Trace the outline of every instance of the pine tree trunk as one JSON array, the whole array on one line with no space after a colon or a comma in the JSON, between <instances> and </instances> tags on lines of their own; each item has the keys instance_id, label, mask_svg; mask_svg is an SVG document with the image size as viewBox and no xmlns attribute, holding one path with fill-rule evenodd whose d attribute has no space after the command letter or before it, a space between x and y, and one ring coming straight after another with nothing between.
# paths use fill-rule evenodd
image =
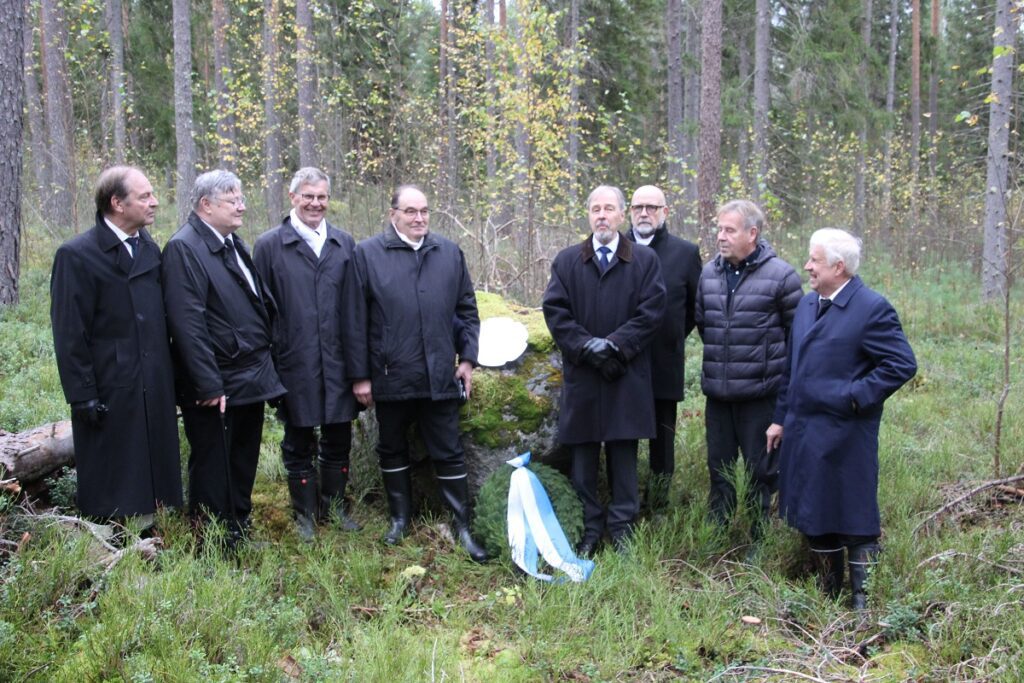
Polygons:
<instances>
[{"instance_id":1,"label":"pine tree trunk","mask_svg":"<svg viewBox=\"0 0 1024 683\"><path fill-rule=\"evenodd\" d=\"M570 101L569 105L570 113L570 119L567 146L567 159L566 168L568 176L568 196L570 203L575 203L578 192L577 170L580 144L580 138L578 128L579 96L579 69L578 62L574 62L571 70ZM580 0L569 0L568 24L566 45L567 49L573 53L577 52L579 39L579 20Z\"/></svg>"},{"instance_id":2,"label":"pine tree trunk","mask_svg":"<svg viewBox=\"0 0 1024 683\"><path fill-rule=\"evenodd\" d=\"M231 23L230 9L224 0L212 0L213 39L214 55L214 84L217 100L215 116L218 142L219 160L222 167L229 170L235 170L237 159L237 154L233 108L229 88L232 70L227 38L228 29Z\"/></svg>"},{"instance_id":3,"label":"pine tree trunk","mask_svg":"<svg viewBox=\"0 0 1024 683\"><path fill-rule=\"evenodd\" d=\"M911 67L911 90L910 95L911 109L910 192L910 212L911 220L915 222L919 219L918 202L918 187L920 172L920 126L921 113L920 96L921 88L920 77L921 55L920 30L920 0L912 0L912 34Z\"/></svg>"},{"instance_id":4,"label":"pine tree trunk","mask_svg":"<svg viewBox=\"0 0 1024 683\"><path fill-rule=\"evenodd\" d=\"M177 169L175 183L175 195L179 225L185 223L191 210L189 198L196 175L196 151L193 132L192 58L190 0L172 0L174 48L174 94L176 153Z\"/></svg>"},{"instance_id":5,"label":"pine tree trunk","mask_svg":"<svg viewBox=\"0 0 1024 683\"><path fill-rule=\"evenodd\" d=\"M890 27L886 97L886 110L888 122L884 136L883 151L883 161L882 216L883 224L892 231L894 224L892 201L893 168L892 159L892 142L894 122L896 71L899 37L900 0L891 0L890 7Z\"/></svg>"},{"instance_id":6,"label":"pine tree trunk","mask_svg":"<svg viewBox=\"0 0 1024 683\"><path fill-rule=\"evenodd\" d=\"M698 214L699 226L704 240L708 241L708 228L715 219L717 196L720 184L721 157L720 153L721 131L721 61L722 39L722 0L704 0L702 5L700 129L698 175ZM709 250L711 244L705 243Z\"/></svg>"},{"instance_id":7,"label":"pine tree trunk","mask_svg":"<svg viewBox=\"0 0 1024 683\"><path fill-rule=\"evenodd\" d=\"M932 0L931 7L931 46L929 64L929 100L928 109L930 113L928 124L928 175L929 179L928 200L928 210L930 229L934 231L938 229L938 194L936 185L937 181L938 141L938 97L939 77L938 73L940 54L939 33L940 7L939 0Z\"/></svg>"},{"instance_id":8,"label":"pine tree trunk","mask_svg":"<svg viewBox=\"0 0 1024 683\"><path fill-rule=\"evenodd\" d=\"M752 127L748 124L747 109L744 105L743 115L737 131L737 164L742 185L748 197L753 195L753 178L757 173L751 173L750 164L750 152L751 142L750 138ZM738 55L738 71L739 81L746 93L747 84L751 79L751 42L745 34L746 25L737 30L735 38ZM749 98L743 97L745 103Z\"/></svg>"},{"instance_id":9,"label":"pine tree trunk","mask_svg":"<svg viewBox=\"0 0 1024 683\"><path fill-rule=\"evenodd\" d=\"M113 159L120 164L125 163L126 137L125 79L124 70L124 39L122 5L121 0L105 0L105 17L110 49L110 60L109 65L111 116L113 127Z\"/></svg>"},{"instance_id":10,"label":"pine tree trunk","mask_svg":"<svg viewBox=\"0 0 1024 683\"><path fill-rule=\"evenodd\" d=\"M677 205L686 181L684 173L683 162L686 152L684 126L684 69L683 65L684 35L683 0L667 0L665 16L666 39L667 105L668 157L667 163L668 195L670 204Z\"/></svg>"},{"instance_id":11,"label":"pine tree trunk","mask_svg":"<svg viewBox=\"0 0 1024 683\"><path fill-rule=\"evenodd\" d=\"M1009 138L1013 97L1014 45L1018 22L1017 16L1013 9L1013 0L996 0L995 22L991 90L992 95L989 107L989 123L983 252L981 265L983 298L989 301L1004 297L1008 285L1008 232L1007 215Z\"/></svg>"},{"instance_id":12,"label":"pine tree trunk","mask_svg":"<svg viewBox=\"0 0 1024 683\"><path fill-rule=\"evenodd\" d=\"M314 38L312 13L308 0L296 0L296 74L298 83L299 143L300 166L318 166L319 162L317 151L315 131L314 106L316 89L314 74Z\"/></svg>"},{"instance_id":13,"label":"pine tree trunk","mask_svg":"<svg viewBox=\"0 0 1024 683\"><path fill-rule=\"evenodd\" d=\"M866 226L867 207L866 178L866 165L865 156L867 147L868 129L867 115L858 132L858 142L855 165L854 210L854 222L856 230L862 233ZM861 28L862 42L864 50L861 60L860 71L866 103L870 101L870 92L867 61L871 48L871 36L873 16L873 0L864 0L864 17Z\"/></svg>"},{"instance_id":14,"label":"pine tree trunk","mask_svg":"<svg viewBox=\"0 0 1024 683\"><path fill-rule=\"evenodd\" d=\"M36 196L39 206L46 206L42 199L48 195L51 180L48 145L48 134L45 126L42 99L39 84L39 69L36 53L33 27L32 0L25 0L23 40L24 50L24 91L26 103L27 122L30 135L28 139L30 157L36 184ZM40 216L44 221L47 216Z\"/></svg>"},{"instance_id":15,"label":"pine tree trunk","mask_svg":"<svg viewBox=\"0 0 1024 683\"><path fill-rule=\"evenodd\" d=\"M696 135L699 123L700 97L700 73L696 65L700 64L700 51L701 43L700 36L701 26L698 15L699 0L690 0L684 7L687 20L685 43L685 50L691 66L686 69L684 84L684 132L685 162L688 170L686 174L685 191L686 200L691 205L691 211L695 211L698 195L694 172L698 165L699 146Z\"/></svg>"},{"instance_id":16,"label":"pine tree trunk","mask_svg":"<svg viewBox=\"0 0 1024 683\"><path fill-rule=\"evenodd\" d=\"M767 188L769 115L771 103L770 96L771 69L770 64L771 37L770 26L771 13L770 0L756 0L756 11L753 88L753 161L755 170L752 196L755 202L760 203Z\"/></svg>"},{"instance_id":17,"label":"pine tree trunk","mask_svg":"<svg viewBox=\"0 0 1024 683\"><path fill-rule=\"evenodd\" d=\"M49 135L49 150L51 181L44 203L48 207L49 221L52 226L77 232L75 156L72 100L65 57L68 41L63 9L57 0L41 0L41 44L43 48L43 64L46 125Z\"/></svg>"},{"instance_id":18,"label":"pine tree trunk","mask_svg":"<svg viewBox=\"0 0 1024 683\"><path fill-rule=\"evenodd\" d=\"M263 54L264 126L264 179L267 225L275 225L282 219L284 212L284 181L282 175L282 150L279 117L277 109L277 88L276 84L279 67L279 54L278 31L280 27L280 18L278 0L263 0L264 15L263 30Z\"/></svg>"},{"instance_id":19,"label":"pine tree trunk","mask_svg":"<svg viewBox=\"0 0 1024 683\"><path fill-rule=\"evenodd\" d=\"M24 59L25 6L22 0L1 0L0 5L0 306L16 305L19 300L22 154L24 89L25 78Z\"/></svg>"}]
</instances>

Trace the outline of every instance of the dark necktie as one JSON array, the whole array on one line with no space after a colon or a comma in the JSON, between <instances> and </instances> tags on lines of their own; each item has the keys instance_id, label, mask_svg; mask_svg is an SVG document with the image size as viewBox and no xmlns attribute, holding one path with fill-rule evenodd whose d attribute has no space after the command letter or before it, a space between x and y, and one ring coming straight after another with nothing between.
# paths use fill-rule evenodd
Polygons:
<instances>
[{"instance_id":1,"label":"dark necktie","mask_svg":"<svg viewBox=\"0 0 1024 683\"><path fill-rule=\"evenodd\" d=\"M130 246L129 255L134 259L138 254L138 252L140 239L137 235L126 238L125 241Z\"/></svg>"},{"instance_id":2,"label":"dark necktie","mask_svg":"<svg viewBox=\"0 0 1024 683\"><path fill-rule=\"evenodd\" d=\"M599 262L602 273L608 269L610 261L609 260L609 255L611 252L610 248L606 246L602 246L597 250L600 255Z\"/></svg>"},{"instance_id":3,"label":"dark necktie","mask_svg":"<svg viewBox=\"0 0 1024 683\"><path fill-rule=\"evenodd\" d=\"M820 298L818 303L818 307L817 311L816 320L821 318L828 310L832 304L832 300L827 298Z\"/></svg>"}]
</instances>

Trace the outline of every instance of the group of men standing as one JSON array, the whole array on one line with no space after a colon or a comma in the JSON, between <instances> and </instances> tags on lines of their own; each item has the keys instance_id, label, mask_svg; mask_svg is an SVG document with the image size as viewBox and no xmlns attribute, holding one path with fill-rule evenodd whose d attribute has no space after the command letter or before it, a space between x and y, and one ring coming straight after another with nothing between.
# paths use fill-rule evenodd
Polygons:
<instances>
[{"instance_id":1,"label":"group of men standing","mask_svg":"<svg viewBox=\"0 0 1024 683\"><path fill-rule=\"evenodd\" d=\"M737 507L734 465L741 452L749 479L748 502L755 516L750 537L759 540L781 477L780 512L789 524L804 533L821 564L825 589L834 597L842 588L847 550L853 606L864 608L867 568L875 561L881 531L877 500L877 439L883 401L914 375L917 364L892 306L857 278L861 241L841 229L818 230L812 237L806 269L813 292L804 296L796 270L778 256L763 236L766 221L760 208L745 199L726 202L717 213L717 254L702 268L696 246L667 232L668 209L663 191L648 185L635 190L630 204L631 230L621 234L626 212L625 196L617 187L598 186L586 200L591 236L557 254L542 304L547 324L562 354L564 383L559 416L559 438L571 451L572 482L584 502L585 531L577 552L591 556L607 534L616 550L625 549L640 508L637 469L638 440L649 439L651 471L646 497L653 510L664 506L674 466L676 407L684 392L684 343L694 326L704 340L701 386L706 398L705 417L710 519L724 525ZM599 455L604 447L610 501L605 511L598 497Z\"/></svg>"},{"instance_id":2,"label":"group of men standing","mask_svg":"<svg viewBox=\"0 0 1024 683\"><path fill-rule=\"evenodd\" d=\"M246 212L239 179L227 170L212 171L197 177L190 198L193 212L161 252L147 232L158 204L143 172L121 165L102 172L96 188L97 225L58 248L53 267L51 312L58 368L71 411L79 476L79 506L86 515L116 519L151 515L157 507L182 505L175 403L180 407L189 446L188 502L193 516L225 522L230 545L245 537L267 402L286 426L281 449L297 531L307 540L324 519L350 530L360 528L345 508L353 420L364 408L375 407L380 430L377 449L390 515L386 543L400 543L410 524L412 494L407 433L418 424L461 546L478 562L487 557L470 533L466 464L458 434L459 404L471 394L480 320L465 257L457 245L430 231L428 199L415 185L397 188L382 232L360 243L325 220L331 181L319 168L300 168L290 184L291 213L256 241L254 257L236 233ZM621 189L599 185L586 200L591 235L556 255L543 299L543 314L564 362L558 439L571 450L571 479L584 504L585 532L577 552L592 556L607 534L616 550L625 550L640 509L637 466L638 440L649 439L648 505L664 510L674 469L677 406L684 396L684 345L694 327L702 337L710 519L725 524L737 506L733 466L742 452L757 540L781 478L780 513L807 537L832 595L840 592L847 549L854 605L864 606L864 575L878 552L877 439L883 401L916 372L915 359L892 306L857 278L861 242L843 230L822 229L812 236L806 269L813 292L803 296L799 275L764 240L765 215L749 200L728 201L717 213L717 255L702 267L697 246L668 232L666 195L654 185L636 189L629 206L631 228L622 233L627 207ZM602 445L611 495L606 510L597 494Z\"/></svg>"}]
</instances>

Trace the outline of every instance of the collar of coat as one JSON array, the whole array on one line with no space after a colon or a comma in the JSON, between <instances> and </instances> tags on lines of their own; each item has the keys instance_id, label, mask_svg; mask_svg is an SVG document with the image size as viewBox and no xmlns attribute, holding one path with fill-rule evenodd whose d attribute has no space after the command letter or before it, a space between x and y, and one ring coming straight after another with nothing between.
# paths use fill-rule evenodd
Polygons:
<instances>
[{"instance_id":1,"label":"collar of coat","mask_svg":"<svg viewBox=\"0 0 1024 683\"><path fill-rule=\"evenodd\" d=\"M291 244L295 242L304 241L292 224L290 220L290 216L286 216L281 223L282 227L287 226L288 229L281 231L281 239L283 244ZM326 240L331 241L340 246L340 230L328 222L326 222Z\"/></svg>"},{"instance_id":2,"label":"collar of coat","mask_svg":"<svg viewBox=\"0 0 1024 683\"><path fill-rule=\"evenodd\" d=\"M832 305L844 310L849 302L859 289L864 286L863 282L859 275L855 275L832 300ZM808 305L813 306L815 311L817 310L819 296L808 297Z\"/></svg>"},{"instance_id":3,"label":"collar of coat","mask_svg":"<svg viewBox=\"0 0 1024 683\"><path fill-rule=\"evenodd\" d=\"M385 221L385 225L382 235L385 247L388 249L401 248L413 251L413 248L398 237L397 230L389 221ZM424 237L423 243L419 250L422 252L438 245L438 240L430 230Z\"/></svg>"},{"instance_id":4,"label":"collar of coat","mask_svg":"<svg viewBox=\"0 0 1024 683\"><path fill-rule=\"evenodd\" d=\"M620 233L619 238L618 246L614 255L618 259L624 262L631 262L633 255L634 243ZM582 256L584 263L594 259L595 253L592 242L593 238L593 234L588 234L582 245Z\"/></svg>"},{"instance_id":5,"label":"collar of coat","mask_svg":"<svg viewBox=\"0 0 1024 683\"><path fill-rule=\"evenodd\" d=\"M102 213L97 211L95 229L99 246L102 251L108 251L123 246L120 238L107 226ZM137 233L141 243L156 244L145 228L140 228Z\"/></svg>"},{"instance_id":6,"label":"collar of coat","mask_svg":"<svg viewBox=\"0 0 1024 683\"><path fill-rule=\"evenodd\" d=\"M663 237L667 232L667 223L664 223L661 227L656 229L648 246L653 247L665 238ZM631 227L626 234L627 238L633 243L637 243L637 235L634 229Z\"/></svg>"},{"instance_id":7,"label":"collar of coat","mask_svg":"<svg viewBox=\"0 0 1024 683\"><path fill-rule=\"evenodd\" d=\"M746 262L745 269L753 270L772 258L776 257L776 254L767 241L760 237L755 248L760 247L760 251L755 260ZM720 253L714 257L714 263L715 269L719 272L723 272L727 263Z\"/></svg>"},{"instance_id":8,"label":"collar of coat","mask_svg":"<svg viewBox=\"0 0 1024 683\"><path fill-rule=\"evenodd\" d=\"M224 249L224 240L220 240L193 210L188 217L188 222L194 229L212 253L218 253ZM245 247L245 243L236 233L231 233L231 237L234 242Z\"/></svg>"}]
</instances>

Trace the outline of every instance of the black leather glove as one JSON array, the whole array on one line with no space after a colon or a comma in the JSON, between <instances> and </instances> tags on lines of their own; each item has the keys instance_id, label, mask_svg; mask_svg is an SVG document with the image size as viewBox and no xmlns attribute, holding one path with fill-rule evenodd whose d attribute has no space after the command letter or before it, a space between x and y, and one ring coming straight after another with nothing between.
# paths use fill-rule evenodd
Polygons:
<instances>
[{"instance_id":1,"label":"black leather glove","mask_svg":"<svg viewBox=\"0 0 1024 683\"><path fill-rule=\"evenodd\" d=\"M108 412L108 407L98 399L92 399L87 401L75 403L71 405L71 409L72 419L80 422L92 427L97 428L101 427Z\"/></svg>"},{"instance_id":2,"label":"black leather glove","mask_svg":"<svg viewBox=\"0 0 1024 683\"><path fill-rule=\"evenodd\" d=\"M587 341L584 346L581 355L581 360L586 364L598 370L606 360L614 355L614 351L615 345L607 339L594 337Z\"/></svg>"},{"instance_id":3,"label":"black leather glove","mask_svg":"<svg viewBox=\"0 0 1024 683\"><path fill-rule=\"evenodd\" d=\"M601 365L600 370L602 377L605 381L610 383L616 381L626 374L626 365L615 356L612 356Z\"/></svg>"}]
</instances>

